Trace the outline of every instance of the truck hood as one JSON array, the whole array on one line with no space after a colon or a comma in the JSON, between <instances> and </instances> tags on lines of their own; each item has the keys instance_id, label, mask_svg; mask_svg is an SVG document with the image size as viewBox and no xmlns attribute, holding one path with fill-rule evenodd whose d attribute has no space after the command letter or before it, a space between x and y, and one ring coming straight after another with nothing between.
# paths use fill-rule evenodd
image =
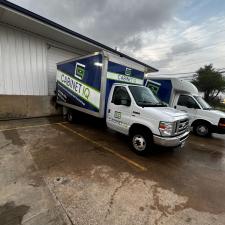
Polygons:
<instances>
[{"instance_id":1,"label":"truck hood","mask_svg":"<svg viewBox=\"0 0 225 225\"><path fill-rule=\"evenodd\" d=\"M144 106L143 111L146 116L150 115L154 113L156 115L161 118L165 118L162 120L170 122L168 121L171 121L172 122L178 119L187 118L188 118L188 114L184 112L177 110L173 108L167 107L145 107Z\"/></svg>"}]
</instances>

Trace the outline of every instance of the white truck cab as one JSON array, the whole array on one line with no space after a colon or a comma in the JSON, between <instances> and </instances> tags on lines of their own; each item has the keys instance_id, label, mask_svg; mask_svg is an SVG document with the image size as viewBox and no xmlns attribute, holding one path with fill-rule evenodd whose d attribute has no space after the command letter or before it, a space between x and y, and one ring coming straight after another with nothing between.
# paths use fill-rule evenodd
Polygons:
<instances>
[{"instance_id":1,"label":"white truck cab","mask_svg":"<svg viewBox=\"0 0 225 225\"><path fill-rule=\"evenodd\" d=\"M198 90L192 83L185 81L180 80L176 78L153 78L155 79L148 80L146 84L161 100L165 102L170 106L177 109L188 113L189 117L190 125L194 132L196 134L200 136L208 136L212 133L216 133L225 134L225 113L214 109L199 95Z\"/></svg>"},{"instance_id":2,"label":"white truck cab","mask_svg":"<svg viewBox=\"0 0 225 225\"><path fill-rule=\"evenodd\" d=\"M123 84L119 84L115 83L112 87L108 101L106 121L109 128L116 131L130 136L132 146L133 150L139 153L143 153L150 148L153 143L167 147L175 147L183 144L188 137L189 132L188 125L188 118L186 113L168 107L156 98L152 92L148 88L139 85Z\"/></svg>"}]
</instances>

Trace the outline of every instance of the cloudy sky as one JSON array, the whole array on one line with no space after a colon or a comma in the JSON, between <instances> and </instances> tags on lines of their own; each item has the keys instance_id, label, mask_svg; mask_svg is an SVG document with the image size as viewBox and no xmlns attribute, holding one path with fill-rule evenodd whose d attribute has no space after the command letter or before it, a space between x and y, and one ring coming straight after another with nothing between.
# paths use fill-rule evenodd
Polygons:
<instances>
[{"instance_id":1,"label":"cloudy sky","mask_svg":"<svg viewBox=\"0 0 225 225\"><path fill-rule=\"evenodd\" d=\"M179 74L184 77L189 76L200 67L206 64L212 63L218 69L225 68L225 0L124 0L41 0L37 1L29 0L13 0L11 1L71 29L121 51L149 64L150 65L159 69L159 74Z\"/></svg>"}]
</instances>

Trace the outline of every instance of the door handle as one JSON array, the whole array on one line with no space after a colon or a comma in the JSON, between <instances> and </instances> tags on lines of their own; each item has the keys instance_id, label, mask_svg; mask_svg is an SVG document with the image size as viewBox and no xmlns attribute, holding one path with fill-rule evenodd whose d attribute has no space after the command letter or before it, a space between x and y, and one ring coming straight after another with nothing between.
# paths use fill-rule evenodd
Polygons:
<instances>
[{"instance_id":1,"label":"door handle","mask_svg":"<svg viewBox=\"0 0 225 225\"><path fill-rule=\"evenodd\" d=\"M133 111L133 115L134 114L140 115L140 112Z\"/></svg>"}]
</instances>

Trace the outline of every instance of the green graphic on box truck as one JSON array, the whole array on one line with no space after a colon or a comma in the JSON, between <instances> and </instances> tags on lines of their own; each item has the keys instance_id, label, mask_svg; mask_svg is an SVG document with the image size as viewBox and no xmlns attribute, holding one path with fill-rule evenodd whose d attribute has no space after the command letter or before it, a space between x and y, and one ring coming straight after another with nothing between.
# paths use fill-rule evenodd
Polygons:
<instances>
[{"instance_id":1,"label":"green graphic on box truck","mask_svg":"<svg viewBox=\"0 0 225 225\"><path fill-rule=\"evenodd\" d=\"M85 74L85 65L78 63L76 65L75 73L75 77L81 80L82 80Z\"/></svg>"}]
</instances>

